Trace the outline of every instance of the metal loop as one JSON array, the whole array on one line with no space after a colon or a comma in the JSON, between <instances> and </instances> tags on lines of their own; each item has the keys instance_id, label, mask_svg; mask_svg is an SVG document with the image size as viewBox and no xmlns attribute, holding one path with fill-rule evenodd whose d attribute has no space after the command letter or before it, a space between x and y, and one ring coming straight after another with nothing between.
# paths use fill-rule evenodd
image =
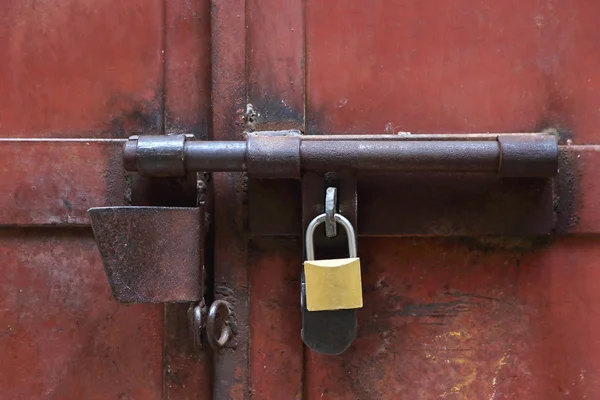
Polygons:
<instances>
[{"instance_id":1,"label":"metal loop","mask_svg":"<svg viewBox=\"0 0 600 400\"><path fill-rule=\"evenodd\" d=\"M337 236L337 225L335 221L335 217L337 206L337 188L333 187L328 187L326 191L325 206L325 215L326 213L325 227L326 237L332 238Z\"/></svg>"},{"instance_id":2,"label":"metal loop","mask_svg":"<svg viewBox=\"0 0 600 400\"><path fill-rule=\"evenodd\" d=\"M205 323L204 318L206 314L206 307L203 300L197 304L191 303L189 307L187 312L190 323L194 346L195 350L202 350L202 339L201 335L204 323Z\"/></svg>"},{"instance_id":3,"label":"metal loop","mask_svg":"<svg viewBox=\"0 0 600 400\"><path fill-rule=\"evenodd\" d=\"M315 259L314 246L313 238L316 227L325 221L328 216L324 213L314 218L309 224L306 231L305 242L306 240L306 259L310 261ZM340 224L345 228L347 235L349 251L349 258L357 258L357 251L355 231L350 221L341 214L335 214L335 221Z\"/></svg>"},{"instance_id":4,"label":"metal loop","mask_svg":"<svg viewBox=\"0 0 600 400\"><path fill-rule=\"evenodd\" d=\"M214 350L218 350L223 347L228 342L232 335L232 332L229 323L229 319L231 315L231 311L229 303L223 300L215 300L210 306L207 319L207 336L209 343ZM224 315L222 317L221 331L217 338L215 334L215 327L218 314L220 310L224 311Z\"/></svg>"}]
</instances>

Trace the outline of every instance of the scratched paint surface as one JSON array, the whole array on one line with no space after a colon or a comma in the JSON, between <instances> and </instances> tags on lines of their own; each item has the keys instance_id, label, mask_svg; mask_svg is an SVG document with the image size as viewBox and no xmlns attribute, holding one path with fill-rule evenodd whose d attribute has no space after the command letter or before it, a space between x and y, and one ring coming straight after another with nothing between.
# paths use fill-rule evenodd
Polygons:
<instances>
[{"instance_id":1,"label":"scratched paint surface","mask_svg":"<svg viewBox=\"0 0 600 400\"><path fill-rule=\"evenodd\" d=\"M600 342L591 336L600 331L600 324L592 317L600 311L598 291L593 288L599 274L599 248L595 239L560 239L550 247L525 250L486 247L473 241L422 239L370 239L361 241L360 251L364 277L364 308L359 311L359 336L349 351L340 357L324 357L308 352L306 383L309 399L537 399L596 398L600 395L600 383L598 379Z\"/></svg>"}]
</instances>

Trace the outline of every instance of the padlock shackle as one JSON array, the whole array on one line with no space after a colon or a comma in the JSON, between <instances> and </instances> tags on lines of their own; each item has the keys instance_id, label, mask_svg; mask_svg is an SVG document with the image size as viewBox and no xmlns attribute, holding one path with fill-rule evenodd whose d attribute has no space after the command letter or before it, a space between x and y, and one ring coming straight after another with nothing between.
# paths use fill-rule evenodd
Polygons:
<instances>
[{"instance_id":1,"label":"padlock shackle","mask_svg":"<svg viewBox=\"0 0 600 400\"><path fill-rule=\"evenodd\" d=\"M324 223L327 217L325 213L323 213L314 218L309 224L306 230L305 242L306 244L306 257L307 261L311 261L315 259L314 240L314 233L316 229L320 224ZM349 258L357 258L357 250L355 230L350 221L342 215L336 213L334 216L335 222L341 224L344 228L347 234L349 253Z\"/></svg>"}]
</instances>

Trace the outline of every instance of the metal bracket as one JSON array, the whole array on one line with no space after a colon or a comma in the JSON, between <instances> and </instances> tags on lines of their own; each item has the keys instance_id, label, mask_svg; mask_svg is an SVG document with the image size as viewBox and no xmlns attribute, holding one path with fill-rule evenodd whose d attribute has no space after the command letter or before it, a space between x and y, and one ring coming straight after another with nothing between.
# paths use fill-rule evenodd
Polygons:
<instances>
[{"instance_id":1,"label":"metal bracket","mask_svg":"<svg viewBox=\"0 0 600 400\"><path fill-rule=\"evenodd\" d=\"M203 298L202 264L203 222L204 215L201 208L171 207L133 207L103 207L90 209L89 214L96 240L115 299L120 302L131 303L186 302L199 301Z\"/></svg>"}]
</instances>

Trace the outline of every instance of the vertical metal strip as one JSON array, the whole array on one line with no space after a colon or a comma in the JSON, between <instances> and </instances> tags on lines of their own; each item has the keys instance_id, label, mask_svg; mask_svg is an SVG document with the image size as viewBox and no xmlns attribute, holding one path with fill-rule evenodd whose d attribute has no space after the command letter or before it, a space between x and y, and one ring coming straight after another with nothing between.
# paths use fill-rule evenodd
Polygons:
<instances>
[{"instance_id":1,"label":"vertical metal strip","mask_svg":"<svg viewBox=\"0 0 600 400\"><path fill-rule=\"evenodd\" d=\"M162 111L160 132L167 134L193 133L196 137L206 139L208 132L208 121L210 117L210 0L192 0L184 2L171 0L163 0L163 42L162 47L163 69ZM176 400L186 398L205 400L212 399L212 359L208 347L201 349L194 342L194 338L187 313L189 304L165 304L164 309L163 399L168 400ZM196 197L196 176L190 176L183 185L191 189L186 197L187 205L195 205ZM166 188L165 192L169 192L172 188ZM204 264L197 267L204 269Z\"/></svg>"},{"instance_id":2,"label":"vertical metal strip","mask_svg":"<svg viewBox=\"0 0 600 400\"><path fill-rule=\"evenodd\" d=\"M245 194L246 182L242 173L215 173L213 177L214 191L214 274L215 298L228 301L232 310L232 328L235 336L215 355L214 366L214 399L245 399L249 398L248 383L248 281ZM211 4L212 54L212 123L214 140L231 140L240 138L244 129L244 112L246 101L246 0L213 0Z\"/></svg>"},{"instance_id":3,"label":"vertical metal strip","mask_svg":"<svg viewBox=\"0 0 600 400\"><path fill-rule=\"evenodd\" d=\"M300 289L298 280L301 269L302 249L298 239L253 238L250 249L251 259L248 270L250 287L249 298L249 314L250 333L248 354L249 360L249 384L255 398L269 400L290 399L301 400L303 381L303 346L300 334L301 317L299 306ZM247 128L259 131L292 129L304 131L304 4L304 0L246 0L248 103L252 105L251 112L246 115ZM252 219L278 219L278 223L286 224L285 218L279 218L274 215L274 209L283 208L279 197L273 207L266 205L272 197L271 187L278 193L288 191L299 196L299 181L277 180L273 181L250 179L248 183L251 208L265 206L269 209L265 217L252 212ZM296 230L300 233L300 212L291 218L296 221Z\"/></svg>"}]
</instances>

